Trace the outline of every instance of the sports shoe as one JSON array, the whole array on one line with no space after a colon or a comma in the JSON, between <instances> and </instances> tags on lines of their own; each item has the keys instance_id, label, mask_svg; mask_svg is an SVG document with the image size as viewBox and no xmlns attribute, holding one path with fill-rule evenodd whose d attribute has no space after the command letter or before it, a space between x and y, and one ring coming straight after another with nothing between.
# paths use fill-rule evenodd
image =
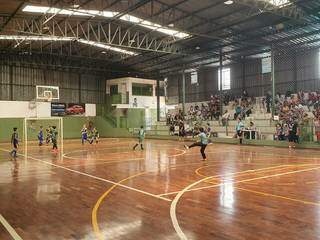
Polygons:
<instances>
[{"instance_id":1,"label":"sports shoe","mask_svg":"<svg viewBox=\"0 0 320 240\"><path fill-rule=\"evenodd\" d=\"M184 145L184 147L187 151L189 148L187 145Z\"/></svg>"}]
</instances>

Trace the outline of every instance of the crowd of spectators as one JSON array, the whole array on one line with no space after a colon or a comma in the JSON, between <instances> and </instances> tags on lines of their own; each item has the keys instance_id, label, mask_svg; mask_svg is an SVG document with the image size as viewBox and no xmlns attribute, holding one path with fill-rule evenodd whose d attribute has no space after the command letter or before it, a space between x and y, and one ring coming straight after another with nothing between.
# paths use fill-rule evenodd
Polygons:
<instances>
[{"instance_id":1,"label":"crowd of spectators","mask_svg":"<svg viewBox=\"0 0 320 240\"><path fill-rule=\"evenodd\" d=\"M279 117L279 123L276 127L275 140L290 140L290 142L298 142L303 127L309 126L314 126L318 141L320 142L320 92L299 92L294 94L289 91L284 94L276 93L275 100L275 115ZM185 128L186 122L195 122L200 124L204 121L217 120L221 120L222 126L226 126L230 119L244 119L249 116L253 111L253 107L257 100L256 98L250 97L245 90L240 97L236 97L229 95L224 95L221 102L219 96L215 95L211 95L210 99L207 103L193 104L186 110L186 114L184 116L181 110L176 114L168 114L167 119L167 123L172 131L173 133L179 126L179 135L183 136L189 132ZM266 112L271 112L272 100L272 96L269 91L263 99L263 107ZM232 103L235 112L225 110L222 114L221 109L221 104L229 105ZM313 112L313 117L309 113Z\"/></svg>"}]
</instances>

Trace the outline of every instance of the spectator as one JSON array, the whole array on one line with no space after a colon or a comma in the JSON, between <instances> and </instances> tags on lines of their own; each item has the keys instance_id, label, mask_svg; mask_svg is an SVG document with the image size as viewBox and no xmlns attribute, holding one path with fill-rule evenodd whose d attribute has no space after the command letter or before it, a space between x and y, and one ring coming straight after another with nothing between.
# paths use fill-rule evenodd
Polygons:
<instances>
[{"instance_id":1,"label":"spectator","mask_svg":"<svg viewBox=\"0 0 320 240\"><path fill-rule=\"evenodd\" d=\"M285 139L284 129L282 125L279 123L278 123L276 127L275 140L282 141L286 140Z\"/></svg>"},{"instance_id":2,"label":"spectator","mask_svg":"<svg viewBox=\"0 0 320 240\"><path fill-rule=\"evenodd\" d=\"M227 109L224 114L222 116L221 123L222 121L222 126L227 126L227 124L230 118L230 114Z\"/></svg>"},{"instance_id":3,"label":"spectator","mask_svg":"<svg viewBox=\"0 0 320 240\"><path fill-rule=\"evenodd\" d=\"M236 126L236 131L235 138L239 138L240 141L239 141L241 145L243 141L243 136L244 124L241 119L242 118L238 118L238 122Z\"/></svg>"},{"instance_id":4,"label":"spectator","mask_svg":"<svg viewBox=\"0 0 320 240\"><path fill-rule=\"evenodd\" d=\"M288 124L289 136L289 148L295 147L295 143L298 143L299 141L299 129L298 125L296 121L292 121Z\"/></svg>"},{"instance_id":5,"label":"spectator","mask_svg":"<svg viewBox=\"0 0 320 240\"><path fill-rule=\"evenodd\" d=\"M266 103L267 113L270 113L270 109L271 101L272 97L271 99L271 94L269 90L266 96L266 102L265 100Z\"/></svg>"},{"instance_id":6,"label":"spectator","mask_svg":"<svg viewBox=\"0 0 320 240\"><path fill-rule=\"evenodd\" d=\"M314 121L315 131L318 144L319 142L320 144L320 119L318 118L317 117Z\"/></svg>"},{"instance_id":7,"label":"spectator","mask_svg":"<svg viewBox=\"0 0 320 240\"><path fill-rule=\"evenodd\" d=\"M235 120L238 119L241 114L242 110L242 107L239 105L238 104L235 108L235 112L234 117Z\"/></svg>"},{"instance_id":8,"label":"spectator","mask_svg":"<svg viewBox=\"0 0 320 240\"><path fill-rule=\"evenodd\" d=\"M249 130L245 132L245 135L246 139L250 139L250 135L251 135L251 139L256 139L256 128L254 122L251 121L248 128L246 129Z\"/></svg>"}]
</instances>

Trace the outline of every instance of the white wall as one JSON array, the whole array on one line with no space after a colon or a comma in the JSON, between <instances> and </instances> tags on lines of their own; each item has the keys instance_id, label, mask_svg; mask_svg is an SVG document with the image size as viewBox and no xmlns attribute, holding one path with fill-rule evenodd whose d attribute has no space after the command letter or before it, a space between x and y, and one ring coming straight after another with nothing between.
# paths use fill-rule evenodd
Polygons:
<instances>
[{"instance_id":1,"label":"white wall","mask_svg":"<svg viewBox=\"0 0 320 240\"><path fill-rule=\"evenodd\" d=\"M44 117L51 117L51 103L49 102L39 102L19 101L0 101L0 118L16 118L37 117L39 118ZM96 116L96 104L86 104L86 116Z\"/></svg>"},{"instance_id":2,"label":"white wall","mask_svg":"<svg viewBox=\"0 0 320 240\"><path fill-rule=\"evenodd\" d=\"M33 103L26 101L0 101L0 118L15 118L36 117L50 117L51 115L51 104L47 102L37 102Z\"/></svg>"},{"instance_id":3,"label":"white wall","mask_svg":"<svg viewBox=\"0 0 320 240\"><path fill-rule=\"evenodd\" d=\"M157 101L155 89L157 84L156 80L148 79L134 78L129 77L125 78L121 78L117 79L107 80L106 85L106 93L109 94L110 92L110 86L113 85L118 85L118 92L122 94L126 94L126 92L129 92L129 107L133 107L134 99L135 98L137 99L138 107L139 108L146 108L144 107L152 108L156 108L157 106ZM153 96L138 96L132 95L132 84L134 83L147 84L153 85ZM165 97L160 97L160 106L161 108L166 105L165 104ZM161 82L159 83L162 85L165 83ZM121 86L125 85L126 87L124 88Z\"/></svg>"},{"instance_id":4,"label":"white wall","mask_svg":"<svg viewBox=\"0 0 320 240\"><path fill-rule=\"evenodd\" d=\"M85 116L96 116L96 104L85 104Z\"/></svg>"}]
</instances>

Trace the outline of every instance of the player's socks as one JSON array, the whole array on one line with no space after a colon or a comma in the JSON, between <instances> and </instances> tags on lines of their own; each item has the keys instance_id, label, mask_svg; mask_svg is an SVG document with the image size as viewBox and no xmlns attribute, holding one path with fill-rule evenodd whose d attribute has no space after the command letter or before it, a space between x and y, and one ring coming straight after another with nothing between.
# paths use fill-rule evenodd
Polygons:
<instances>
[{"instance_id":1,"label":"player's socks","mask_svg":"<svg viewBox=\"0 0 320 240\"><path fill-rule=\"evenodd\" d=\"M144 145L140 144L141 148L141 150L144 150L143 146Z\"/></svg>"},{"instance_id":2,"label":"player's socks","mask_svg":"<svg viewBox=\"0 0 320 240\"><path fill-rule=\"evenodd\" d=\"M133 148L134 151L138 145L137 143Z\"/></svg>"}]
</instances>

